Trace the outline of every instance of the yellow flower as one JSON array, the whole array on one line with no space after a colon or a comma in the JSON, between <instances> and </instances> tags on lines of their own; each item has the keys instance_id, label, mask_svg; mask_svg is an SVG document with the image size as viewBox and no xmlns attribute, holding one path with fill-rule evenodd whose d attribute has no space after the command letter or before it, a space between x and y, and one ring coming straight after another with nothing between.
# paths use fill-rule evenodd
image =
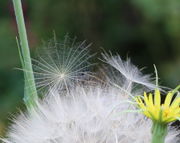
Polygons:
<instances>
[{"instance_id":1,"label":"yellow flower","mask_svg":"<svg viewBox=\"0 0 180 143\"><path fill-rule=\"evenodd\" d=\"M142 100L142 97L137 97L136 100L137 103L139 108L142 109L143 114L150 118L154 121L157 121L163 123L168 123L177 120L179 117L180 119L180 97L176 97L172 102L172 99L174 94L171 92L168 93L165 99L165 100L164 104L161 104L161 97L160 92L159 90L155 90L155 94L153 98L152 94L148 94L150 95L148 97L146 93L144 93L144 97Z\"/></svg>"}]
</instances>

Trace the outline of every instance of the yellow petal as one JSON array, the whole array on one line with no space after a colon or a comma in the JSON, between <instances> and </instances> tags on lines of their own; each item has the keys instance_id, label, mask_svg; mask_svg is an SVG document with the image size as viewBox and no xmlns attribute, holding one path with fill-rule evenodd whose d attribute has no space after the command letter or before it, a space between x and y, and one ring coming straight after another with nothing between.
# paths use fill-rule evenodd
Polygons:
<instances>
[{"instance_id":1,"label":"yellow petal","mask_svg":"<svg viewBox=\"0 0 180 143\"><path fill-rule=\"evenodd\" d=\"M154 100L155 106L157 106L159 109L160 107L161 102L160 91L158 89L156 90L155 91L155 102Z\"/></svg>"},{"instance_id":2,"label":"yellow petal","mask_svg":"<svg viewBox=\"0 0 180 143\"><path fill-rule=\"evenodd\" d=\"M172 109L179 107L180 103L180 97L176 98L175 98L171 106L171 108L174 108Z\"/></svg>"},{"instance_id":3,"label":"yellow petal","mask_svg":"<svg viewBox=\"0 0 180 143\"><path fill-rule=\"evenodd\" d=\"M153 107L154 103L153 105L153 100L151 92L149 95L149 103L150 107Z\"/></svg>"},{"instance_id":4,"label":"yellow petal","mask_svg":"<svg viewBox=\"0 0 180 143\"><path fill-rule=\"evenodd\" d=\"M164 106L167 107L170 105L172 98L173 94L172 96L172 92L169 92L166 97L165 101Z\"/></svg>"},{"instance_id":5,"label":"yellow petal","mask_svg":"<svg viewBox=\"0 0 180 143\"><path fill-rule=\"evenodd\" d=\"M141 100L140 99L139 105L141 109L145 110L146 108L144 104L144 102L143 104Z\"/></svg>"},{"instance_id":6,"label":"yellow petal","mask_svg":"<svg viewBox=\"0 0 180 143\"><path fill-rule=\"evenodd\" d=\"M149 103L148 98L146 92L144 92L144 100L146 105L150 104Z\"/></svg>"}]
</instances>

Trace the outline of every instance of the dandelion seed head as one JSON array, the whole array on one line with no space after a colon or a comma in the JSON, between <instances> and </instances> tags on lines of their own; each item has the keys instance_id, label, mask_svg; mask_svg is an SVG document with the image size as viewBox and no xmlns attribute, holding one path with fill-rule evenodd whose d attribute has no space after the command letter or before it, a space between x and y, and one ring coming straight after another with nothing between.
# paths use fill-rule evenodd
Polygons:
<instances>
[{"instance_id":1,"label":"dandelion seed head","mask_svg":"<svg viewBox=\"0 0 180 143\"><path fill-rule=\"evenodd\" d=\"M111 87L98 87L100 86L92 87L77 87L71 91L65 96L58 95L58 92L52 92L48 94L57 94L53 96L48 96L42 101L38 103L38 108L34 110L33 114L25 113L21 115L16 120L15 118L14 123L10 128L7 137L3 139L3 143L133 143L150 143L151 135L150 130L151 126L151 122L147 119L143 118L142 114L134 113L125 112L128 110L133 110L135 109L121 93L120 95L118 90ZM169 134L166 139L166 143L176 143L177 137L177 131L171 128Z\"/></svg>"},{"instance_id":2,"label":"dandelion seed head","mask_svg":"<svg viewBox=\"0 0 180 143\"><path fill-rule=\"evenodd\" d=\"M38 88L47 88L46 96L41 100L37 101L37 108L32 109L31 113L27 112L23 113L18 117L14 121L10 127L6 138L0 139L5 143L133 143L150 143L151 139L151 121L137 112L137 108L132 99L136 95L133 89L136 88L137 84L142 85L139 89L144 90L142 86L148 87L145 89L150 89L155 88L155 85L151 83L149 75L142 75L141 71L135 66L131 64L130 60L123 62L119 56L114 57L107 55L103 55L105 62L111 66L112 72L108 72L109 76L107 75L108 83L103 85L99 83L93 86L89 84L81 84L79 83L89 81L88 77L92 75L89 69L92 65L89 61L92 57L87 50L88 46L84 42L80 43L76 43L71 41L66 37L63 44L51 43L47 48L51 47L53 49L47 49L45 55L39 57L40 61L34 60L35 66L34 64L36 83ZM178 143L177 133L176 129L169 129L169 133L166 139L165 143Z\"/></svg>"}]
</instances>

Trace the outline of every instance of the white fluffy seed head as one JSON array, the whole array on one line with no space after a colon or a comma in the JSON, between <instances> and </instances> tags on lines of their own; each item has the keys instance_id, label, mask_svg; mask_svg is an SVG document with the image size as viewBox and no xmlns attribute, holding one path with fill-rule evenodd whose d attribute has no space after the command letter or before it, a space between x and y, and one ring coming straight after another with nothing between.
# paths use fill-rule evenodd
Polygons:
<instances>
[{"instance_id":1,"label":"white fluffy seed head","mask_svg":"<svg viewBox=\"0 0 180 143\"><path fill-rule=\"evenodd\" d=\"M138 113L131 113L127 112L127 111L136 109L122 93L121 95L121 91L116 89L112 87L86 87L78 87L66 94L66 96L59 95L58 92L50 93L51 94L55 94L55 96L48 96L42 101L38 104L38 108L34 110L33 114L23 114L15 120L13 125L11 127L6 139L3 139L3 143L133 143L150 143L151 135L150 131L151 127L151 122ZM176 137L177 134L175 130L170 130L169 134L166 139L166 143L176 143L177 138Z\"/></svg>"},{"instance_id":2,"label":"white fluffy seed head","mask_svg":"<svg viewBox=\"0 0 180 143\"><path fill-rule=\"evenodd\" d=\"M93 56L88 56L88 52L87 47L84 42L76 44L67 38L66 37L64 44L50 44L46 50L45 56L39 58L41 61L34 60L35 64L35 75L38 88L48 88L48 95L41 101L37 102L37 107L30 113L23 113L16 119L10 128L6 138L2 139L3 143L151 143L151 124L150 120L144 118L144 116L136 112L132 113L137 108L132 104L131 97L136 95L134 91L137 87L137 85L140 85L139 89L140 91L149 89L153 89L157 87L153 84L152 84L148 75L142 75L141 71L136 67L130 63L130 60L123 62L119 56L113 57L106 54L103 55L105 62L110 65L112 71L107 73L108 84L102 85L91 86L88 84L85 86L76 86L83 81L92 73L88 69L91 65L88 60ZM169 133L166 139L165 143L178 143L177 132L175 129L169 129Z\"/></svg>"},{"instance_id":3,"label":"white fluffy seed head","mask_svg":"<svg viewBox=\"0 0 180 143\"><path fill-rule=\"evenodd\" d=\"M64 42L60 43L55 42L57 41L49 42L48 45L40 52L42 53L38 56L39 60L33 60L35 78L38 89L43 89L47 90L51 89L66 90L73 87L76 83L84 82L88 80L88 79L92 74L92 72L90 72L90 68L93 64L92 65L89 61L93 55L90 55L89 52L88 47L91 45L86 45L86 41L80 42L76 42L76 39L71 39L67 36L66 35Z\"/></svg>"}]
</instances>

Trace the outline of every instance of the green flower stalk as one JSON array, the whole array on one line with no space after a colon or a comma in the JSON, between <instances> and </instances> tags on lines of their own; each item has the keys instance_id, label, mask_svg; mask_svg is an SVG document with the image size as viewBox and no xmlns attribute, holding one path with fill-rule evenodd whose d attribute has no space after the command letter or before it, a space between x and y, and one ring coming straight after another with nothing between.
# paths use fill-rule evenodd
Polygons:
<instances>
[{"instance_id":1,"label":"green flower stalk","mask_svg":"<svg viewBox=\"0 0 180 143\"><path fill-rule=\"evenodd\" d=\"M152 143L164 143L165 142L165 138L167 135L167 124L162 124L158 122L153 122L152 133Z\"/></svg>"},{"instance_id":2,"label":"green flower stalk","mask_svg":"<svg viewBox=\"0 0 180 143\"><path fill-rule=\"evenodd\" d=\"M154 97L150 93L148 97L146 93L144 93L144 97L142 100L142 97L138 97L137 96L136 101L139 107L142 111L142 113L152 120L153 124L152 131L152 142L150 143L164 143L167 132L168 123L178 120L180 117L180 98L178 95L173 101L173 97L176 92L178 92L180 85L172 91L168 93L163 104L161 104L161 95L159 90L155 90Z\"/></svg>"},{"instance_id":3,"label":"green flower stalk","mask_svg":"<svg viewBox=\"0 0 180 143\"><path fill-rule=\"evenodd\" d=\"M30 111L35 105L36 107L36 102L38 97L34 78L32 66L30 54L28 42L26 30L24 20L23 12L22 7L21 0L13 0L13 2L15 13L18 29L20 42L18 42L18 48L21 61L22 67L24 71L25 86L24 91L24 100L25 104Z\"/></svg>"}]
</instances>

